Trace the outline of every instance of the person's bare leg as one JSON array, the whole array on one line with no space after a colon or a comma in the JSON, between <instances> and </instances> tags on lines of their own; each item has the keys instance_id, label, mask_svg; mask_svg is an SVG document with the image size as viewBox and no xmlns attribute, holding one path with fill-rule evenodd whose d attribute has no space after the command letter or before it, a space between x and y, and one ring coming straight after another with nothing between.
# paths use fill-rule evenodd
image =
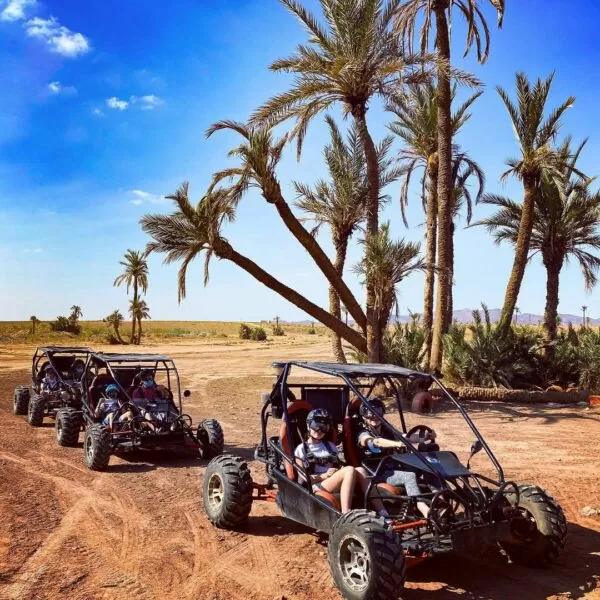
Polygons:
<instances>
[{"instance_id":1,"label":"person's bare leg","mask_svg":"<svg viewBox=\"0 0 600 600\"><path fill-rule=\"evenodd\" d=\"M354 468L350 466L346 466L339 470L330 477L320 483L320 487L324 490L333 493L340 492L340 501L343 513L350 511L355 480L355 472Z\"/></svg>"}]
</instances>

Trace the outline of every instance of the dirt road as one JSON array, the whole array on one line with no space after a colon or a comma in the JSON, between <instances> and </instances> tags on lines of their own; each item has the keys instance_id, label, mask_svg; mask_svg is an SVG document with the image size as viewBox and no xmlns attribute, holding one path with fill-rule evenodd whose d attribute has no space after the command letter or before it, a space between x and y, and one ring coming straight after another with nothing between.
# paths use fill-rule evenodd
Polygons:
<instances>
[{"instance_id":1,"label":"dirt road","mask_svg":"<svg viewBox=\"0 0 600 600\"><path fill-rule=\"evenodd\" d=\"M326 542L316 534L281 518L273 504L255 503L248 527L244 532L224 532L211 527L202 513L200 491L205 462L143 453L129 456L127 460L112 457L107 473L90 473L83 465L81 448L61 448L55 443L53 425L32 429L23 418L11 415L13 386L28 381L26 370L31 348L1 347L0 358L0 598L25 600L59 598L90 600L209 600L338 599L326 563ZM409 573L405 600L565 598L600 598L600 517L586 518L580 515L584 506L600 507L600 411L580 408L531 408L476 405L471 413L512 480L539 483L561 502L569 521L569 539L566 552L552 571L535 571L503 563L498 557L441 558L425 563ZM210 415L220 420L225 431L227 450L250 459L258 436L259 393L268 389L271 381L269 363L276 358L327 358L328 347L325 341L305 343L297 341L269 346L177 345L145 349L169 353L176 361L184 383L194 393L184 407L196 420ZM443 443L468 450L472 435L463 428L458 432L456 415L440 413L424 419L435 427ZM262 476L258 466L252 465L256 478Z\"/></svg>"}]
</instances>

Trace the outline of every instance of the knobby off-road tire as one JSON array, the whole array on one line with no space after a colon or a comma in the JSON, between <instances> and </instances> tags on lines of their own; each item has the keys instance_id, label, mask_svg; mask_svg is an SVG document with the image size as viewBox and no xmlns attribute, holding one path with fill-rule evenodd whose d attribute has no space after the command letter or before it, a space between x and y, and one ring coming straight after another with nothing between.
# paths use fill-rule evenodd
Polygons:
<instances>
[{"instance_id":1,"label":"knobby off-road tire","mask_svg":"<svg viewBox=\"0 0 600 600\"><path fill-rule=\"evenodd\" d=\"M14 415L24 415L28 414L28 410L30 398L30 393L28 388L23 386L16 387L14 392L13 411Z\"/></svg>"},{"instance_id":2,"label":"knobby off-road tire","mask_svg":"<svg viewBox=\"0 0 600 600\"><path fill-rule=\"evenodd\" d=\"M520 485L519 489L520 495L518 506L526 517L535 523L535 529L532 534L527 536L519 543L514 544L503 542L501 546L513 563L534 567L549 567L560 555L565 546L567 535L567 523L562 509L556 501L541 488L533 485ZM511 502L511 494L507 494L507 499ZM515 503L513 494L511 503Z\"/></svg>"},{"instance_id":3,"label":"knobby off-road tire","mask_svg":"<svg viewBox=\"0 0 600 600\"><path fill-rule=\"evenodd\" d=\"M203 505L208 518L212 524L220 528L229 529L235 529L247 521L252 505L252 478L247 463L240 458L230 454L223 454L213 459L208 465L204 476L203 491Z\"/></svg>"},{"instance_id":4,"label":"knobby off-road tire","mask_svg":"<svg viewBox=\"0 0 600 600\"><path fill-rule=\"evenodd\" d=\"M84 442L84 462L87 467L92 470L98 471L105 470L108 465L111 451L110 444L110 437L101 424L94 424L87 427Z\"/></svg>"},{"instance_id":5,"label":"knobby off-road tire","mask_svg":"<svg viewBox=\"0 0 600 600\"><path fill-rule=\"evenodd\" d=\"M81 413L72 408L60 408L56 415L55 428L57 443L61 446L72 447L77 445L82 422L81 417Z\"/></svg>"},{"instance_id":6,"label":"knobby off-road tire","mask_svg":"<svg viewBox=\"0 0 600 600\"><path fill-rule=\"evenodd\" d=\"M28 411L28 416L27 418L28 422L31 426L38 427L42 426L44 417L46 403L44 398L40 395L34 394L31 398L29 402Z\"/></svg>"},{"instance_id":7,"label":"knobby off-road tire","mask_svg":"<svg viewBox=\"0 0 600 600\"><path fill-rule=\"evenodd\" d=\"M197 436L202 445L200 452L203 459L209 460L223 453L224 445L224 434L221 426L217 420L213 419L205 419L198 425Z\"/></svg>"},{"instance_id":8,"label":"knobby off-road tire","mask_svg":"<svg viewBox=\"0 0 600 600\"><path fill-rule=\"evenodd\" d=\"M338 589L346 600L395 600L400 598L406 575L405 561L400 540L385 524L383 518L377 516L372 512L360 509L351 511L341 516L335 523L328 542L328 559L332 576Z\"/></svg>"}]
</instances>

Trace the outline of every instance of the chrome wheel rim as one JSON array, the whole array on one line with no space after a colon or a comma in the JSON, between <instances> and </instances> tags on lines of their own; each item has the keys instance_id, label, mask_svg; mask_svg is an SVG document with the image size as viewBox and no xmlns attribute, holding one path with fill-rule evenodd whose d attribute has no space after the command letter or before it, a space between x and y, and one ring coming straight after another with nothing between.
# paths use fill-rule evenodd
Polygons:
<instances>
[{"instance_id":1,"label":"chrome wheel rim","mask_svg":"<svg viewBox=\"0 0 600 600\"><path fill-rule=\"evenodd\" d=\"M354 536L348 535L342 541L340 545L339 558L339 562L340 570L344 583L348 589L354 592L361 592L367 589L370 580L371 572L370 556L367 548L361 540Z\"/></svg>"},{"instance_id":2,"label":"chrome wheel rim","mask_svg":"<svg viewBox=\"0 0 600 600\"><path fill-rule=\"evenodd\" d=\"M86 456L89 462L91 463L93 459L93 443L92 438L88 436L85 443L85 448Z\"/></svg>"},{"instance_id":3,"label":"chrome wheel rim","mask_svg":"<svg viewBox=\"0 0 600 600\"><path fill-rule=\"evenodd\" d=\"M213 473L210 477L208 484L208 502L210 507L213 511L217 511L220 507L224 499L224 489L223 482L221 478L217 473Z\"/></svg>"}]
</instances>

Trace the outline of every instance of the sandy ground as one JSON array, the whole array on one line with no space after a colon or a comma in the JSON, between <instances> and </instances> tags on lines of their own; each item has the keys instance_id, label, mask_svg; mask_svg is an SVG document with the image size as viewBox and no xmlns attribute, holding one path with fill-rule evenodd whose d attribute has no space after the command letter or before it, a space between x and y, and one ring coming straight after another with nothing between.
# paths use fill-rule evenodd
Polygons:
<instances>
[{"instance_id":1,"label":"sandy ground","mask_svg":"<svg viewBox=\"0 0 600 600\"><path fill-rule=\"evenodd\" d=\"M243 532L216 531L203 516L200 492L205 462L147 453L131 455L125 460L112 456L108 472L97 474L84 468L81 448L62 448L56 445L52 422L41 428L31 428L23 417L12 416L13 386L27 383L31 348L0 346L0 599L163 600L298 600L339 598L330 578L326 558L326 541L313 532L280 517L274 504L255 502L248 526ZM569 541L564 555L550 572L508 565L499 557L440 557L409 571L405 600L564 598L600 598L600 517L586 518L580 515L584 506L600 507L600 413L599 409L470 405L472 417L483 432L510 479L540 484L559 500L569 520ZM283 341L275 345L181 344L139 349L167 353L175 359L184 385L193 392L184 409L196 419L216 417L224 427L227 450L250 459L259 436L258 415L260 392L268 390L272 380L270 362L275 359L328 359L328 344L323 339ZM434 426L443 446L466 452L473 436L453 412L441 410L430 416L412 420ZM256 479L263 475L258 465L251 465ZM482 455L475 458L475 466L485 469Z\"/></svg>"}]
</instances>

